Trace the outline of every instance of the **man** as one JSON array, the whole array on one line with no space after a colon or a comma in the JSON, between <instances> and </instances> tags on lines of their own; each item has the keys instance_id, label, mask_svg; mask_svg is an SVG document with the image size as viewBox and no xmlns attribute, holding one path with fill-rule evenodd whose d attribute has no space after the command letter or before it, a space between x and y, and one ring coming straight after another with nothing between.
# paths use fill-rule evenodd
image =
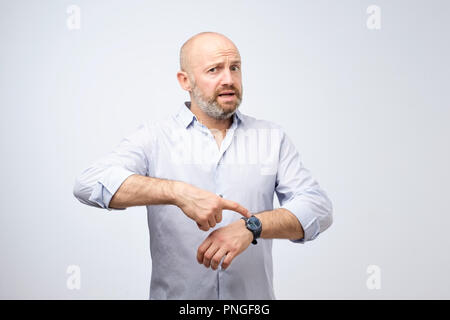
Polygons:
<instances>
[{"instance_id":1,"label":"man","mask_svg":"<svg viewBox=\"0 0 450 320\"><path fill-rule=\"evenodd\" d=\"M242 99L241 58L238 50L231 40L220 34L212 32L204 32L191 37L182 47L180 53L180 71L176 74L181 87L189 93L191 101L183 104L177 113L161 122L142 124L137 131L122 141L114 151L96 162L79 176L75 183L74 194L82 203L111 210L143 205L147 206L152 264L150 299L274 299L272 255L272 239L279 238L301 243L314 239L332 224L332 205L326 194L303 165L293 144L278 125L244 115L238 109ZM273 210L274 192L278 197L281 207Z\"/></svg>"}]
</instances>

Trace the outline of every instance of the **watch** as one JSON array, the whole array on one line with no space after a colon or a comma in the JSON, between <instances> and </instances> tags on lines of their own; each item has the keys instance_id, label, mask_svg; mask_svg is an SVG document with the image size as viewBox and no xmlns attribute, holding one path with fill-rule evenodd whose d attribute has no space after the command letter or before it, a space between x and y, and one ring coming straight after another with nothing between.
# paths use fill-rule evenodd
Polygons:
<instances>
[{"instance_id":1,"label":"watch","mask_svg":"<svg viewBox=\"0 0 450 320\"><path fill-rule=\"evenodd\" d=\"M257 243L256 239L260 237L262 229L262 225L261 221L255 216L253 215L252 214L250 218L242 217L241 220L242 218L245 222L247 229L252 232L253 236L253 239L252 244L256 245Z\"/></svg>"}]
</instances>

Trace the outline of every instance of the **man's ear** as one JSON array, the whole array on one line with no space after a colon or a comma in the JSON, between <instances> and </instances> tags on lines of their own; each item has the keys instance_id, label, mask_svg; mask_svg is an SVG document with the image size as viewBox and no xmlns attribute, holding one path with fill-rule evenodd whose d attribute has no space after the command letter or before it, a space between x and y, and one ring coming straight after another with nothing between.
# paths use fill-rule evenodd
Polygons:
<instances>
[{"instance_id":1,"label":"man's ear","mask_svg":"<svg viewBox=\"0 0 450 320\"><path fill-rule=\"evenodd\" d=\"M181 87L185 90L190 92L192 87L191 84L188 74L184 71L181 71L177 72L177 78Z\"/></svg>"}]
</instances>

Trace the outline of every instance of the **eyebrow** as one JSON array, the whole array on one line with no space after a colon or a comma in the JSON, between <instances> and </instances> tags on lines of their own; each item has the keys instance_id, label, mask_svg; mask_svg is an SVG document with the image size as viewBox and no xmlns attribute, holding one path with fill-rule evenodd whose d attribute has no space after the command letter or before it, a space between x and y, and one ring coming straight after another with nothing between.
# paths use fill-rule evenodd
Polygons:
<instances>
[{"instance_id":1,"label":"eyebrow","mask_svg":"<svg viewBox=\"0 0 450 320\"><path fill-rule=\"evenodd\" d=\"M207 65L206 68L210 68L210 67L218 65L222 65L224 64L223 61L217 61L219 62L215 62ZM241 60L233 60L232 59L231 64L241 64Z\"/></svg>"}]
</instances>

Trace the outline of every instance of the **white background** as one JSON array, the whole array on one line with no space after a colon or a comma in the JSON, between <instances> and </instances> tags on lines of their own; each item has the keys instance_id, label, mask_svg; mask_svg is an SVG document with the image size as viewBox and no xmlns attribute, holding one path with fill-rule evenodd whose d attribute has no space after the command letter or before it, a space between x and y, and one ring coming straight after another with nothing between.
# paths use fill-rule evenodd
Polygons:
<instances>
[{"instance_id":1,"label":"white background","mask_svg":"<svg viewBox=\"0 0 450 320\"><path fill-rule=\"evenodd\" d=\"M234 41L242 55L244 95L240 110L246 114L275 122L283 126L301 153L304 164L327 192L334 205L334 224L314 241L302 245L283 240L274 240L274 274L275 292L278 299L377 299L450 298L449 215L450 169L449 56L450 4L446 1L269 1L244 0L216 1L5 1L0 2L0 144L1 148L0 255L0 299L147 299L151 272L146 210L143 206L110 212L82 205L71 195L75 177L92 162L109 151L146 119L161 119L176 111L188 97L176 81L179 47L191 36L202 31L219 31ZM81 269L81 290L69 290L66 285L68 265L78 265ZM373 3L381 8L381 30L370 30L367 26L367 7ZM378 265L381 271L381 289L370 290L367 285L368 265ZM73 4L81 8L81 30L69 30L67 8Z\"/></svg>"}]
</instances>

